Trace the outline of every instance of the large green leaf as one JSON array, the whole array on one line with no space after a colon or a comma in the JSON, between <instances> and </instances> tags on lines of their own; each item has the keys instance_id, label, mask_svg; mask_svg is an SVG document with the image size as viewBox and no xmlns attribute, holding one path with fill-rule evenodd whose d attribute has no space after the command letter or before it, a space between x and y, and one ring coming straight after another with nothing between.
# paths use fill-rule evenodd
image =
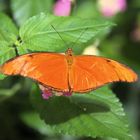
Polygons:
<instances>
[{"instance_id":1,"label":"large green leaf","mask_svg":"<svg viewBox=\"0 0 140 140\"><path fill-rule=\"evenodd\" d=\"M3 43L1 42L4 42L8 44L6 45L10 45L14 43L17 39L18 31L16 27L12 21L9 17L2 13L0 13L0 47L1 47Z\"/></svg>"},{"instance_id":2,"label":"large green leaf","mask_svg":"<svg viewBox=\"0 0 140 140\"><path fill-rule=\"evenodd\" d=\"M121 104L117 98L115 96L108 88L104 87L99 89L88 94L74 94L73 96L69 97L53 97L48 100L43 100L39 91L37 89L37 92L35 90L33 91L37 93L33 93L31 95L31 99L34 106L38 112L39 112L42 119L45 120L46 124L56 133L63 134L67 134L77 136L103 137L109 137L116 138L120 140L131 140L133 139L130 133L129 133L127 121Z\"/></svg>"},{"instance_id":3,"label":"large green leaf","mask_svg":"<svg viewBox=\"0 0 140 140\"><path fill-rule=\"evenodd\" d=\"M24 23L28 18L35 15L35 14L39 14L41 12L47 12L51 10L52 6L52 0L12 0L11 3L11 7L13 11L14 17L18 24L20 25Z\"/></svg>"},{"instance_id":4,"label":"large green leaf","mask_svg":"<svg viewBox=\"0 0 140 140\"><path fill-rule=\"evenodd\" d=\"M73 49L74 45L76 49L83 49L83 45L89 41L98 37L97 35L110 28L113 24L109 22L104 20L86 19L79 18L73 17L58 17L50 15L46 15L42 13L42 14L33 17L28 20L20 29L20 35L22 42L22 44L19 49L24 48L27 50L36 51L65 51L68 47L72 47Z\"/></svg>"}]
</instances>

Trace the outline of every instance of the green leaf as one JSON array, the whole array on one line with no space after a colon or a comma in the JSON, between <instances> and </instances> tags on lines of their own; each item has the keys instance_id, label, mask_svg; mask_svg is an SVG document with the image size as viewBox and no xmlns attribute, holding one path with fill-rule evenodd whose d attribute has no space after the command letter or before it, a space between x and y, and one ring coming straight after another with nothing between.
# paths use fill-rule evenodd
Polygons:
<instances>
[{"instance_id":1,"label":"green leaf","mask_svg":"<svg viewBox=\"0 0 140 140\"><path fill-rule=\"evenodd\" d=\"M8 60L16 56L14 48L5 46L4 44L6 44L6 42L4 43L3 41L3 43L0 41L1 46L2 44L4 45L0 47L0 65L1 65ZM0 73L0 80L4 79L6 76L4 76L4 75Z\"/></svg>"},{"instance_id":2,"label":"green leaf","mask_svg":"<svg viewBox=\"0 0 140 140\"><path fill-rule=\"evenodd\" d=\"M109 137L116 138L120 140L131 140L133 139L129 131L128 126L127 120L121 104L115 96L108 88L104 87L87 94L74 94L70 97L53 97L48 100L43 100L39 91L39 90L31 94L31 100L34 106L39 113L42 119L45 120L47 126L51 126L49 127L56 133L63 134L67 134L75 136L89 136L94 138L95 137Z\"/></svg>"},{"instance_id":3,"label":"green leaf","mask_svg":"<svg viewBox=\"0 0 140 140\"><path fill-rule=\"evenodd\" d=\"M12 47L14 43L17 39L18 33L18 31L16 27L12 21L9 17L2 13L0 13L0 65L1 65L6 61L15 56L16 56L14 48L12 48ZM7 77L1 74L0 75L0 79L5 79L3 78Z\"/></svg>"},{"instance_id":4,"label":"green leaf","mask_svg":"<svg viewBox=\"0 0 140 140\"><path fill-rule=\"evenodd\" d=\"M50 15L46 15L42 13L42 14L33 17L28 20L20 29L20 35L22 42L21 46L20 47L27 49L31 51L57 51L61 52L66 50L69 47L73 48L74 47L79 50L85 48L81 47L86 45L85 44L89 41L94 39L98 37L98 34L104 32L102 31L108 30L114 24L104 20L86 19L79 18L73 17L58 17Z\"/></svg>"},{"instance_id":5,"label":"green leaf","mask_svg":"<svg viewBox=\"0 0 140 140\"><path fill-rule=\"evenodd\" d=\"M16 27L12 21L9 17L2 13L0 13L0 65L1 65L6 61L15 56L16 56L14 48L12 47L15 42L16 42L18 34L18 31ZM0 79L4 79L5 77L4 75L0 74Z\"/></svg>"},{"instance_id":6,"label":"green leaf","mask_svg":"<svg viewBox=\"0 0 140 140\"><path fill-rule=\"evenodd\" d=\"M18 24L19 25L23 24L28 18L35 15L40 13L41 12L49 12L51 10L53 2L52 0L12 0L11 2L11 6L14 16L14 17Z\"/></svg>"},{"instance_id":7,"label":"green leaf","mask_svg":"<svg viewBox=\"0 0 140 140\"><path fill-rule=\"evenodd\" d=\"M16 56L14 48L10 47L2 46L4 47L0 47L0 65L4 64L3 63L11 58L14 58L12 57Z\"/></svg>"},{"instance_id":8,"label":"green leaf","mask_svg":"<svg viewBox=\"0 0 140 140\"><path fill-rule=\"evenodd\" d=\"M17 39L18 31L16 27L12 21L9 17L2 13L0 13L0 42L1 42L4 42L8 44L6 45L13 45L13 44L16 40ZM0 48L2 44L0 43Z\"/></svg>"}]
</instances>

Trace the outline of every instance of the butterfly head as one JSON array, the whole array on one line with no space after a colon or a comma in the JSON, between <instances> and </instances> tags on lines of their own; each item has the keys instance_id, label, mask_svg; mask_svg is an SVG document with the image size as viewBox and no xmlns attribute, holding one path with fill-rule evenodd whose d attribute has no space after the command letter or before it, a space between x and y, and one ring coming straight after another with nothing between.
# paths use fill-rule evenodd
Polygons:
<instances>
[{"instance_id":1,"label":"butterfly head","mask_svg":"<svg viewBox=\"0 0 140 140\"><path fill-rule=\"evenodd\" d=\"M65 53L66 55L71 56L73 55L73 51L72 48L68 48L66 52Z\"/></svg>"}]
</instances>

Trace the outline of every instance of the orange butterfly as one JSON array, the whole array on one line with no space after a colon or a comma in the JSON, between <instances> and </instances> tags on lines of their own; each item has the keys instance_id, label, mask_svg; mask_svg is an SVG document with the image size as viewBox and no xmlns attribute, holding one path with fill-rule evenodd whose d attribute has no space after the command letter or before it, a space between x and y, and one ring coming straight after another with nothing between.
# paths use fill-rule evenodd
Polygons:
<instances>
[{"instance_id":1,"label":"orange butterfly","mask_svg":"<svg viewBox=\"0 0 140 140\"><path fill-rule=\"evenodd\" d=\"M60 92L67 95L72 93L73 92L84 93L95 89L108 83L119 81L127 82L131 82L136 81L137 77L136 73L134 72L129 68L115 61L110 59L97 56L89 55L79 55L77 56L73 55L73 51L69 48L66 52L65 54L43 52L41 53L34 53L22 55L8 61L1 66L1 70L0 70L3 74L10 75L21 75L25 77L28 77L40 83L41 87L46 94L46 95L51 96L52 89L54 91Z\"/></svg>"}]
</instances>

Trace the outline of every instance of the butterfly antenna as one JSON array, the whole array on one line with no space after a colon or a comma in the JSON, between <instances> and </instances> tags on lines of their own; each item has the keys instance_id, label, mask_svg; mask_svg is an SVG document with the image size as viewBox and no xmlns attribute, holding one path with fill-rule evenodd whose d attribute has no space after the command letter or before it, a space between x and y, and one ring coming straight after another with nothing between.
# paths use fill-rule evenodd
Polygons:
<instances>
[{"instance_id":1,"label":"butterfly antenna","mask_svg":"<svg viewBox=\"0 0 140 140\"><path fill-rule=\"evenodd\" d=\"M20 37L18 35L17 40L13 45L12 47L14 48L16 56L20 56L19 55L18 51L17 46L22 43L22 41Z\"/></svg>"},{"instance_id":2,"label":"butterfly antenna","mask_svg":"<svg viewBox=\"0 0 140 140\"><path fill-rule=\"evenodd\" d=\"M79 37L73 42L72 47L76 44L76 43L82 36L85 32L86 31L87 31L88 28L84 28L86 29L82 31Z\"/></svg>"},{"instance_id":3,"label":"butterfly antenna","mask_svg":"<svg viewBox=\"0 0 140 140\"><path fill-rule=\"evenodd\" d=\"M14 43L13 47L15 51L16 56L19 56L17 48L17 47Z\"/></svg>"},{"instance_id":4,"label":"butterfly antenna","mask_svg":"<svg viewBox=\"0 0 140 140\"><path fill-rule=\"evenodd\" d=\"M60 34L59 33L55 28L53 25L51 25L52 27L57 33L64 43L66 46L67 44Z\"/></svg>"},{"instance_id":5,"label":"butterfly antenna","mask_svg":"<svg viewBox=\"0 0 140 140\"><path fill-rule=\"evenodd\" d=\"M18 51L15 45L14 47L16 56L19 56Z\"/></svg>"}]
</instances>

